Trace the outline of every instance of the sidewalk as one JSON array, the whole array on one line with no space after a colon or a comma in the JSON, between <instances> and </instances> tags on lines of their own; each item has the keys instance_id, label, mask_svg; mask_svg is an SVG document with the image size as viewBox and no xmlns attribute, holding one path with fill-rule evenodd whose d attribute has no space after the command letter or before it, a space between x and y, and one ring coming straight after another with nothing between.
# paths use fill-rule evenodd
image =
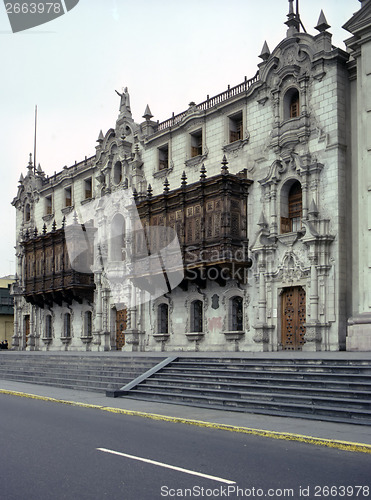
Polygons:
<instances>
[{"instance_id":1,"label":"sidewalk","mask_svg":"<svg viewBox=\"0 0 371 500\"><path fill-rule=\"evenodd\" d=\"M0 380L0 395L6 391L37 396L41 398L50 398L63 402L67 401L76 404L90 405L98 407L102 410L111 411L117 410L124 413L131 414L143 413L137 417L158 418L153 415L162 416L162 420L181 422L185 424L192 423L187 421L202 421L205 426L219 429L225 426L232 426L236 432L246 432L252 434L263 435L267 437L308 442L313 442L308 437L330 440L330 443L317 442L311 443L343 448L335 442L346 442L362 444L366 444L366 450L356 446L344 446L352 451L366 451L371 454L371 431L370 426L333 423L314 420L276 417L263 415L192 407L190 406L142 401L124 398L107 398L105 394L52 387L4 380ZM253 432L252 429L257 430L264 432ZM274 433L284 433L280 436ZM240 429L246 427L246 431ZM199 425L194 422L193 425Z\"/></svg>"}]
</instances>

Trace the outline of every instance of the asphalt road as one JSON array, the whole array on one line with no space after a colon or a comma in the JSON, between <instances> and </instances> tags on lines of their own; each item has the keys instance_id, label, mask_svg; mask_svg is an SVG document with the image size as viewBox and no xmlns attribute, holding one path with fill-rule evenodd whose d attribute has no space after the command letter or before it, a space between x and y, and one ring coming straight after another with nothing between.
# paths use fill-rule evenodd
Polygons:
<instances>
[{"instance_id":1,"label":"asphalt road","mask_svg":"<svg viewBox=\"0 0 371 500\"><path fill-rule=\"evenodd\" d=\"M0 498L6 500L56 500L63 499L80 500L89 499L152 500L166 498L370 498L371 455L337 450L295 442L283 441L223 431L158 421L105 412L95 409L84 408L0 394L0 471L1 477Z\"/></svg>"}]
</instances>

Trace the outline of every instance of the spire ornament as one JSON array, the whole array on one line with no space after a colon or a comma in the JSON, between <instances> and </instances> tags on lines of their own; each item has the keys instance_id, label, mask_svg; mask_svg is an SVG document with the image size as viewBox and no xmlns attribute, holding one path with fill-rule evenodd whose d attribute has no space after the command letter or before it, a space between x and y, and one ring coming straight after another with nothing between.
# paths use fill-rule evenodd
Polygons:
<instances>
[{"instance_id":1,"label":"spire ornament","mask_svg":"<svg viewBox=\"0 0 371 500\"><path fill-rule=\"evenodd\" d=\"M221 170L224 175L229 173L228 166L228 162L226 156L224 155L221 163L222 165Z\"/></svg>"}]
</instances>

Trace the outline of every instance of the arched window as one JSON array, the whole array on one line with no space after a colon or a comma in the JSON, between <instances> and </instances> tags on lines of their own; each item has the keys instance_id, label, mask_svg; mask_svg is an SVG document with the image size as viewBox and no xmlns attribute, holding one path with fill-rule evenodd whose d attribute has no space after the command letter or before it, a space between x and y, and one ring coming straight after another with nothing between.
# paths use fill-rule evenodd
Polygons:
<instances>
[{"instance_id":1,"label":"arched window","mask_svg":"<svg viewBox=\"0 0 371 500\"><path fill-rule=\"evenodd\" d=\"M191 303L191 332L203 332L203 304L200 300L196 300Z\"/></svg>"},{"instance_id":2,"label":"arched window","mask_svg":"<svg viewBox=\"0 0 371 500\"><path fill-rule=\"evenodd\" d=\"M45 338L49 338L48 339L52 338L52 318L50 314L48 314L45 318Z\"/></svg>"},{"instance_id":3,"label":"arched window","mask_svg":"<svg viewBox=\"0 0 371 500\"><path fill-rule=\"evenodd\" d=\"M158 333L169 333L169 322L168 313L169 309L168 304L164 303L163 303L158 306Z\"/></svg>"},{"instance_id":4,"label":"arched window","mask_svg":"<svg viewBox=\"0 0 371 500\"><path fill-rule=\"evenodd\" d=\"M113 176L113 180L116 185L120 183L122 180L122 165L120 161L117 161L114 166Z\"/></svg>"},{"instance_id":5,"label":"arched window","mask_svg":"<svg viewBox=\"0 0 371 500\"><path fill-rule=\"evenodd\" d=\"M284 97L284 120L295 118L300 116L300 98L299 91L295 88L290 88L286 93Z\"/></svg>"},{"instance_id":6,"label":"arched window","mask_svg":"<svg viewBox=\"0 0 371 500\"><path fill-rule=\"evenodd\" d=\"M288 192L287 202L285 199L283 208L287 217L282 215L281 220L281 233L296 232L301 229L302 209L302 190L301 185L299 181L295 181L291 186Z\"/></svg>"},{"instance_id":7,"label":"arched window","mask_svg":"<svg viewBox=\"0 0 371 500\"><path fill-rule=\"evenodd\" d=\"M84 315L84 335L85 337L89 337L92 336L92 312L90 311L86 311Z\"/></svg>"},{"instance_id":8,"label":"arched window","mask_svg":"<svg viewBox=\"0 0 371 500\"><path fill-rule=\"evenodd\" d=\"M121 214L116 214L113 219L111 225L110 251L111 261L119 262L126 260L125 241L125 217Z\"/></svg>"},{"instance_id":9,"label":"arched window","mask_svg":"<svg viewBox=\"0 0 371 500\"><path fill-rule=\"evenodd\" d=\"M230 320L231 327L231 331L243 331L243 298L239 296L235 296L230 299L230 306L231 322Z\"/></svg>"},{"instance_id":10,"label":"arched window","mask_svg":"<svg viewBox=\"0 0 371 500\"><path fill-rule=\"evenodd\" d=\"M63 336L66 337L70 337L71 335L71 314L69 313L65 313L64 316L64 327Z\"/></svg>"},{"instance_id":11,"label":"arched window","mask_svg":"<svg viewBox=\"0 0 371 500\"><path fill-rule=\"evenodd\" d=\"M28 202L25 206L25 221L28 222L30 221L31 217L31 210L30 205Z\"/></svg>"}]
</instances>

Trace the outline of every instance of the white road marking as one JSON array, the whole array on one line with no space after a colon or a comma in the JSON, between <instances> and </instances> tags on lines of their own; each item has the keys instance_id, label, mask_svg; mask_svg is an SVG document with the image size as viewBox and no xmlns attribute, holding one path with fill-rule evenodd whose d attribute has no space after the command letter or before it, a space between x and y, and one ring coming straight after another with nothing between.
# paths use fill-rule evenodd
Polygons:
<instances>
[{"instance_id":1,"label":"white road marking","mask_svg":"<svg viewBox=\"0 0 371 500\"><path fill-rule=\"evenodd\" d=\"M124 457L158 466L178 471L189 474L209 479L228 484L236 484L236 482L213 476L193 471L179 467L163 463L140 457L135 456L104 448L97 448L98 451L100 451Z\"/></svg>"}]
</instances>

